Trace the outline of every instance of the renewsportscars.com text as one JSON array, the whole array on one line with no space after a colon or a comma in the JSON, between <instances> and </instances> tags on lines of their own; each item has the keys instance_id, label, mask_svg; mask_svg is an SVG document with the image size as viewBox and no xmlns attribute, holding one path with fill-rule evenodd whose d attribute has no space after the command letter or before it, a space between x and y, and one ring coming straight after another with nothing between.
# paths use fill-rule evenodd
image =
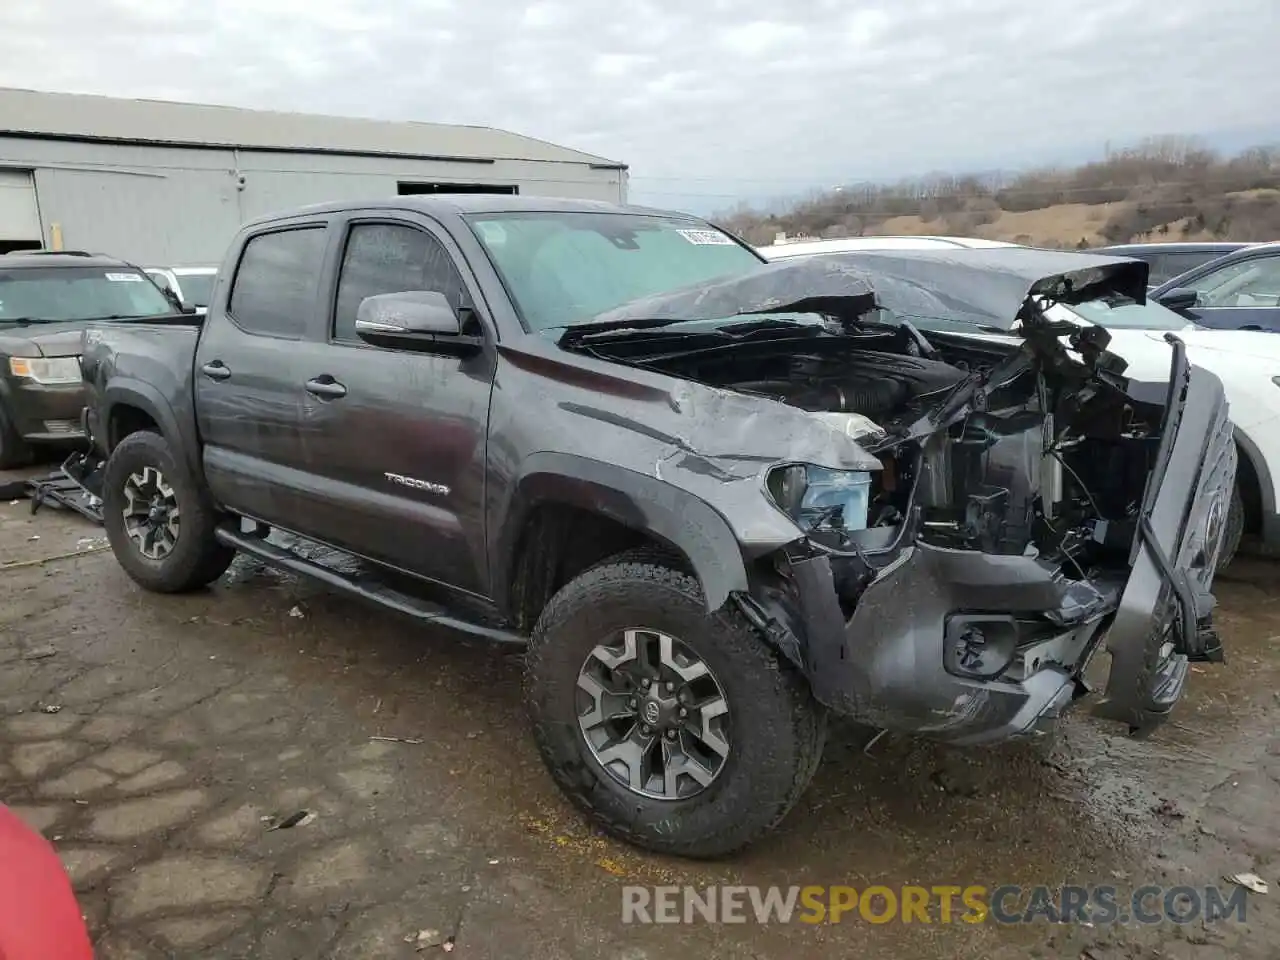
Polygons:
<instances>
[{"instance_id":1,"label":"renewsportscars.com text","mask_svg":"<svg viewBox=\"0 0 1280 960\"><path fill-rule=\"evenodd\" d=\"M861 888L837 885L800 887L714 886L703 888L671 886L627 886L622 889L622 923L836 923L855 920L872 923L978 924L983 923L1018 924L1030 923L1153 924L1168 921L1183 923L1229 919L1245 922L1248 893L1241 887L1139 886L1125 893L1113 886L964 886L952 885L888 887L880 884Z\"/></svg>"}]
</instances>

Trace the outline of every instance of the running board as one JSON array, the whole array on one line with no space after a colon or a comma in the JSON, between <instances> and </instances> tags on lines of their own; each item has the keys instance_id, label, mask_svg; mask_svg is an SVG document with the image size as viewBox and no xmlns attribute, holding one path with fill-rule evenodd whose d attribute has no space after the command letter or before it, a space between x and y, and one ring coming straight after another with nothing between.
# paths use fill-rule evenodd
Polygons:
<instances>
[{"instance_id":1,"label":"running board","mask_svg":"<svg viewBox=\"0 0 1280 960\"><path fill-rule=\"evenodd\" d=\"M525 645L528 639L515 631L458 618L441 605L402 593L383 585L360 583L348 576L253 535L223 526L216 529L215 537L221 543L258 559L267 564L319 582L334 589L411 617L423 623L449 628L490 641Z\"/></svg>"}]
</instances>

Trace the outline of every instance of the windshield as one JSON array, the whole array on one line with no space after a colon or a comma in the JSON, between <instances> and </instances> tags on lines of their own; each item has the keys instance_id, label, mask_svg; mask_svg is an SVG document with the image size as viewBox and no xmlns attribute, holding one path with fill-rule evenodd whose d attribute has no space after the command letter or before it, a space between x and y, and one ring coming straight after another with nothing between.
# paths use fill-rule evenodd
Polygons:
<instances>
[{"instance_id":1,"label":"windshield","mask_svg":"<svg viewBox=\"0 0 1280 960\"><path fill-rule=\"evenodd\" d=\"M214 281L216 275L210 274L178 274L177 277L181 290L184 299L199 307L208 307Z\"/></svg>"},{"instance_id":2,"label":"windshield","mask_svg":"<svg viewBox=\"0 0 1280 960\"><path fill-rule=\"evenodd\" d=\"M30 322L53 322L125 317L170 315L175 312L160 290L141 272L128 268L36 267L6 270L0 269L0 321L21 319Z\"/></svg>"},{"instance_id":3,"label":"windshield","mask_svg":"<svg viewBox=\"0 0 1280 960\"><path fill-rule=\"evenodd\" d=\"M507 212L466 218L503 281L527 329L533 332L563 328L581 323L632 300L760 268L763 261L726 234L703 223L682 218L611 213L561 212Z\"/></svg>"}]
</instances>

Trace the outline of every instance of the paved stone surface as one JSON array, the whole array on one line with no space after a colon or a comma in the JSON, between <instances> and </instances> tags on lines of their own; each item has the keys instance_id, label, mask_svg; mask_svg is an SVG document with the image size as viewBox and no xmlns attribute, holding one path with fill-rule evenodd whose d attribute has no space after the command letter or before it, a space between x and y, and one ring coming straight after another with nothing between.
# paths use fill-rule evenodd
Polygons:
<instances>
[{"instance_id":1,"label":"paved stone surface","mask_svg":"<svg viewBox=\"0 0 1280 960\"><path fill-rule=\"evenodd\" d=\"M650 857L598 836L562 801L537 760L521 708L519 659L509 652L434 633L244 563L210 591L183 597L146 596L125 578L108 552L0 574L0 799L54 842L73 881L101 960L201 957L216 960L374 960L434 956L444 950L405 942L424 929L454 940L457 958L788 960L833 957L1142 960L1273 960L1280 937L1280 696L1280 577L1263 565L1221 585L1229 665L1194 668L1191 690L1172 723L1147 742L1130 741L1082 716L1072 717L1051 757L1031 748L955 752L906 738L885 737L864 754L868 733L837 724L814 786L775 835L730 862L701 864ZM1272 896L1251 898L1248 925L1068 928L889 924L624 926L619 922L622 885L998 883L1208 883L1241 870L1257 871L1273 884ZM0 563L64 553L98 532L76 517L0 504ZM284 817L311 813L302 825L272 830Z\"/></svg>"}]
</instances>

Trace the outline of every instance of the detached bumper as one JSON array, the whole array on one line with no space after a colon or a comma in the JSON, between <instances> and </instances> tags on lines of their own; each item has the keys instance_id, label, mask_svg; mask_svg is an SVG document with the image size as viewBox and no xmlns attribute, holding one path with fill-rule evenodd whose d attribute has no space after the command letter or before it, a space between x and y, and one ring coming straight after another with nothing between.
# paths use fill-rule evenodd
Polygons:
<instances>
[{"instance_id":1,"label":"detached bumper","mask_svg":"<svg viewBox=\"0 0 1280 960\"><path fill-rule=\"evenodd\" d=\"M831 709L870 724L964 744L995 742L1044 732L1086 688L1079 678L1099 645L1119 602L1121 583L1067 581L1033 558L989 555L916 544L864 592L852 617L846 621L838 601L829 559L818 557L791 564L800 594L804 666L816 697Z\"/></svg>"}]
</instances>

